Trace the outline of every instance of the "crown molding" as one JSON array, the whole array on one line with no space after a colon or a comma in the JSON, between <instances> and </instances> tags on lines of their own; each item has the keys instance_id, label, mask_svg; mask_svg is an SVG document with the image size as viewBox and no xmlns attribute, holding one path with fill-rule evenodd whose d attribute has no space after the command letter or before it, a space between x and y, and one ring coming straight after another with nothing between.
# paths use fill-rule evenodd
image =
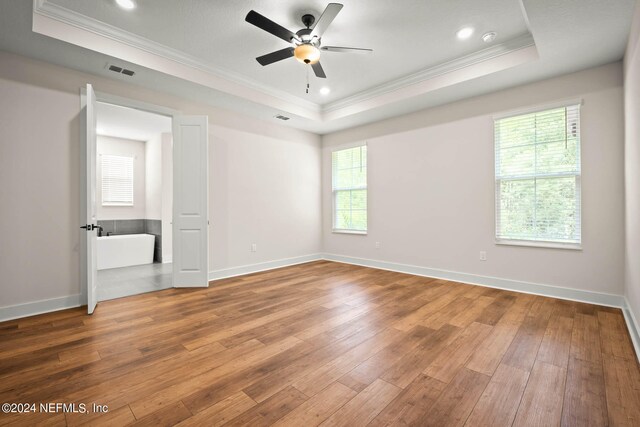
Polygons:
<instances>
[{"instance_id":1,"label":"crown molding","mask_svg":"<svg viewBox=\"0 0 640 427\"><path fill-rule=\"evenodd\" d=\"M319 122L327 122L400 101L444 87L518 65L538 57L533 37L529 32L504 42L473 53L382 84L330 103L320 105L270 87L225 68L206 63L190 55L92 18L46 0L33 0L34 31L90 49L134 63L215 89L247 100ZM51 20L42 25L36 17L41 17ZM107 49L104 40L111 42Z\"/></svg>"},{"instance_id":2,"label":"crown molding","mask_svg":"<svg viewBox=\"0 0 640 427\"><path fill-rule=\"evenodd\" d=\"M379 96L392 92L450 73L515 52L522 49L536 46L533 37L530 33L526 33L517 37L465 56L430 67L409 75L374 87L345 98L323 105L323 113L330 113Z\"/></svg>"},{"instance_id":3,"label":"crown molding","mask_svg":"<svg viewBox=\"0 0 640 427\"><path fill-rule=\"evenodd\" d=\"M288 103L294 104L317 113L321 110L320 106L314 103L264 85L256 81L240 75L225 68L206 63L194 57L177 50L121 29L46 0L34 0L33 9L34 13L95 34L127 45L132 47L210 74L214 76L279 99Z\"/></svg>"}]
</instances>

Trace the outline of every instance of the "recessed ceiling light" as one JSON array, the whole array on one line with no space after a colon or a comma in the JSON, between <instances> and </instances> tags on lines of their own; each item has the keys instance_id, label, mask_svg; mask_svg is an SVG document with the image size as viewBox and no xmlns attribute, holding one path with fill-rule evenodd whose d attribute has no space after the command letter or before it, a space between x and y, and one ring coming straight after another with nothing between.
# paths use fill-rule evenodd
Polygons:
<instances>
[{"instance_id":1,"label":"recessed ceiling light","mask_svg":"<svg viewBox=\"0 0 640 427\"><path fill-rule=\"evenodd\" d=\"M330 93L330 88L326 87L322 87L319 92L321 93L319 94L326 95Z\"/></svg>"},{"instance_id":2,"label":"recessed ceiling light","mask_svg":"<svg viewBox=\"0 0 640 427\"><path fill-rule=\"evenodd\" d=\"M464 40L470 38L474 31L475 30L471 27L464 27L457 31L456 36L457 34L458 39Z\"/></svg>"},{"instance_id":3,"label":"recessed ceiling light","mask_svg":"<svg viewBox=\"0 0 640 427\"><path fill-rule=\"evenodd\" d=\"M490 42L494 41L497 36L497 33L492 31L490 32L488 32L482 35L481 39L486 43L490 43Z\"/></svg>"},{"instance_id":4,"label":"recessed ceiling light","mask_svg":"<svg viewBox=\"0 0 640 427\"><path fill-rule=\"evenodd\" d=\"M135 2L132 0L116 0L116 2L121 8L129 10L134 9L136 6Z\"/></svg>"}]
</instances>

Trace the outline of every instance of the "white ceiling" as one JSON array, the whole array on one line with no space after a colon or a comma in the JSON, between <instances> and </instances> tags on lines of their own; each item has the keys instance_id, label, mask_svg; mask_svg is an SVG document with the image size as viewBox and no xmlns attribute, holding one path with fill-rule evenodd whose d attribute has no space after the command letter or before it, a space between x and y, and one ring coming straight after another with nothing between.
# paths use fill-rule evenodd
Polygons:
<instances>
[{"instance_id":1,"label":"white ceiling","mask_svg":"<svg viewBox=\"0 0 640 427\"><path fill-rule=\"evenodd\" d=\"M325 104L419 71L469 54L487 47L480 39L482 33L492 30L500 34L496 42L508 40L528 32L519 2L511 0L404 0L401 7L392 7L389 1L367 1L365 8L363 1L341 0L345 5L322 38L323 45L364 47L375 49L372 55L345 54L322 52L321 62L327 75L327 80L318 79L310 72L311 94L305 93L307 75L311 68L291 58L263 67L256 62L255 57L290 46L286 42L244 21L247 12L253 9L294 32L302 28L301 15L310 12L318 18L328 2L324 0L281 0L277 2L225 0L197 0L186 2L171 0L137 0L137 8L125 12L112 1L51 0L51 2L194 57L209 65L219 67L258 83L319 104ZM467 24L477 28L475 36L464 42L456 40L456 31ZM322 86L330 87L331 93L325 97L317 93Z\"/></svg>"},{"instance_id":2,"label":"white ceiling","mask_svg":"<svg viewBox=\"0 0 640 427\"><path fill-rule=\"evenodd\" d=\"M302 13L320 14L327 2L317 0L282 0L274 3L255 0L180 1L162 0L137 0L138 6L132 13L118 8L113 0L37 0L35 14L29 1L0 0L0 50L10 51L83 71L129 82L218 107L226 108L269 121L278 112L293 118L280 124L323 134L457 100L622 59L635 0L444 0L366 1L343 0L344 7L323 38L323 44L374 48L373 55L352 55L324 52L321 60L329 79L321 83L311 74L312 94L305 95L306 67L292 59L262 68L253 58L286 46L285 42L245 22L244 17L251 8L296 32ZM134 78L116 75L104 69L109 61L136 70ZM476 26L476 34L465 43L455 39L455 31L464 25ZM486 30L498 31L498 38L489 48L477 38ZM331 95L324 97L316 92L323 85L331 87Z\"/></svg>"},{"instance_id":3,"label":"white ceiling","mask_svg":"<svg viewBox=\"0 0 640 427\"><path fill-rule=\"evenodd\" d=\"M148 141L162 133L170 133L172 130L172 121L169 117L151 113L135 109L99 102L96 107L97 113L97 131L98 135L121 138L140 141Z\"/></svg>"}]
</instances>

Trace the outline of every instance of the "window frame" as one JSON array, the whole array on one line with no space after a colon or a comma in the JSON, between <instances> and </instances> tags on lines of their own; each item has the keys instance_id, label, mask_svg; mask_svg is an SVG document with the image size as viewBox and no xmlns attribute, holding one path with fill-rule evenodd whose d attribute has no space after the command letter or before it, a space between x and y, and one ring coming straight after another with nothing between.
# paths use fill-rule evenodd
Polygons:
<instances>
[{"instance_id":1,"label":"window frame","mask_svg":"<svg viewBox=\"0 0 640 427\"><path fill-rule=\"evenodd\" d=\"M331 150L331 162L332 212L332 233L341 234L364 235L368 235L369 221L369 209L368 211L369 203L368 183L369 173L368 150L368 143L358 143L352 145L336 147L337 148ZM366 159L366 184L364 188L360 187L354 187L347 189L340 189L338 190L334 188L334 180L335 172L333 159L334 153L351 149L366 147L365 157ZM352 191L354 190L363 190L366 192L367 202L366 213L367 221L365 230L336 228L337 200L337 193L340 191Z\"/></svg>"},{"instance_id":2,"label":"window frame","mask_svg":"<svg viewBox=\"0 0 640 427\"><path fill-rule=\"evenodd\" d=\"M494 237L496 245L573 250L581 251L583 246L582 219L582 130L582 99L576 99L542 105L493 116L494 150ZM501 200L500 196L501 182L510 179L499 178L497 173L500 153L496 143L497 129L496 123L500 120L535 113L541 113L555 109L568 107L578 107L578 146L577 150L579 158L577 164L579 168L577 173L558 172L554 173L534 173L527 178L519 176L519 179L553 178L570 177L575 177L575 193L577 198L576 209L579 213L580 242L562 242L554 240L505 238L499 236L500 213Z\"/></svg>"}]
</instances>

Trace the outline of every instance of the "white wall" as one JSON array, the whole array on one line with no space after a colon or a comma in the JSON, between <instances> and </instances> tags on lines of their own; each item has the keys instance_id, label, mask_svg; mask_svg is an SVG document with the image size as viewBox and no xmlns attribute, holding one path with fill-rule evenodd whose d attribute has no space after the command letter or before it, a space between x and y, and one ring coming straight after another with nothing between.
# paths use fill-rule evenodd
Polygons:
<instances>
[{"instance_id":1,"label":"white wall","mask_svg":"<svg viewBox=\"0 0 640 427\"><path fill-rule=\"evenodd\" d=\"M97 215L97 220L128 219L141 219L145 218L146 206L146 177L145 142L126 139L102 136L97 136L97 187L96 191ZM134 158L134 178L133 182L134 188L134 201L133 206L102 206L102 195L101 180L102 174L101 157L103 154L112 155L125 156Z\"/></svg>"},{"instance_id":2,"label":"white wall","mask_svg":"<svg viewBox=\"0 0 640 427\"><path fill-rule=\"evenodd\" d=\"M162 220L162 146L161 133L159 133L149 140L144 143L145 149L145 201L146 213L140 218Z\"/></svg>"},{"instance_id":3,"label":"white wall","mask_svg":"<svg viewBox=\"0 0 640 427\"><path fill-rule=\"evenodd\" d=\"M216 126L211 127L215 149L210 152L210 211L214 219L210 229L210 269L217 270L229 265L245 265L293 257L299 254L312 254L320 251L320 154L318 144L312 140L282 141L272 137L257 135ZM257 243L257 252L250 252L251 243Z\"/></svg>"},{"instance_id":4,"label":"white wall","mask_svg":"<svg viewBox=\"0 0 640 427\"><path fill-rule=\"evenodd\" d=\"M625 265L625 292L631 309L635 315L636 321L640 322L640 40L640 5L636 5L635 13L629 43L625 57L625 159L626 233L625 246L626 250Z\"/></svg>"},{"instance_id":5,"label":"white wall","mask_svg":"<svg viewBox=\"0 0 640 427\"><path fill-rule=\"evenodd\" d=\"M56 300L38 305L47 309L80 300L79 259L78 248L81 235L79 227L79 112L80 88L90 81L98 91L171 108L186 114L208 115L210 126L211 249L210 269L228 268L258 261L306 255L320 252L319 230L321 226L320 191L320 138L316 135L188 101L128 84L78 72L16 55L0 52L0 241L0 313L21 312L32 309L34 305L6 310L1 308L52 299ZM285 200L301 200L293 206L286 205L276 210L264 202L274 196L273 205ZM304 193L300 194L303 185L286 184L276 195L271 185L293 181L305 182ZM258 241L258 252L250 254L248 244ZM302 176L294 176L295 171L310 171Z\"/></svg>"},{"instance_id":6,"label":"white wall","mask_svg":"<svg viewBox=\"0 0 640 427\"><path fill-rule=\"evenodd\" d=\"M323 137L323 149L316 135L194 103L143 88L0 52L0 193L0 308L55 298L73 302L81 291L79 277L79 90L88 81L99 91L175 109L185 114L208 114L210 126L210 271L321 252L341 254L622 295L624 282L622 64L613 64L432 109ZM493 242L493 165L492 114L577 96L583 98L582 121L584 248L582 252L497 246ZM368 237L331 234L331 219L329 154L332 147L360 140L369 140L370 170L370 231ZM32 227L41 223L45 212L54 226ZM487 250L488 262L478 261L479 250ZM413 191L422 196L414 201L404 196ZM251 243L257 243L258 252L249 252ZM376 241L382 242L380 249L373 248Z\"/></svg>"},{"instance_id":7,"label":"white wall","mask_svg":"<svg viewBox=\"0 0 640 427\"><path fill-rule=\"evenodd\" d=\"M470 274L621 295L623 291L623 125L622 66L616 63L439 107L323 137L323 252ZM494 244L494 165L493 114L561 100L583 98L581 122L582 147L583 251L503 246ZM331 168L330 152L333 148L356 141L368 141L369 233L365 236L332 233ZM487 251L488 261L479 261L479 251ZM381 242L380 250L375 248L375 242Z\"/></svg>"},{"instance_id":8,"label":"white wall","mask_svg":"<svg viewBox=\"0 0 640 427\"><path fill-rule=\"evenodd\" d=\"M78 90L65 93L51 88L34 85L11 78L14 75L27 72L38 64L13 70L20 62L6 60L6 56L0 54L0 184L0 290L0 307L40 300L77 294L79 290L79 258L78 254L79 234L79 153Z\"/></svg>"}]
</instances>

